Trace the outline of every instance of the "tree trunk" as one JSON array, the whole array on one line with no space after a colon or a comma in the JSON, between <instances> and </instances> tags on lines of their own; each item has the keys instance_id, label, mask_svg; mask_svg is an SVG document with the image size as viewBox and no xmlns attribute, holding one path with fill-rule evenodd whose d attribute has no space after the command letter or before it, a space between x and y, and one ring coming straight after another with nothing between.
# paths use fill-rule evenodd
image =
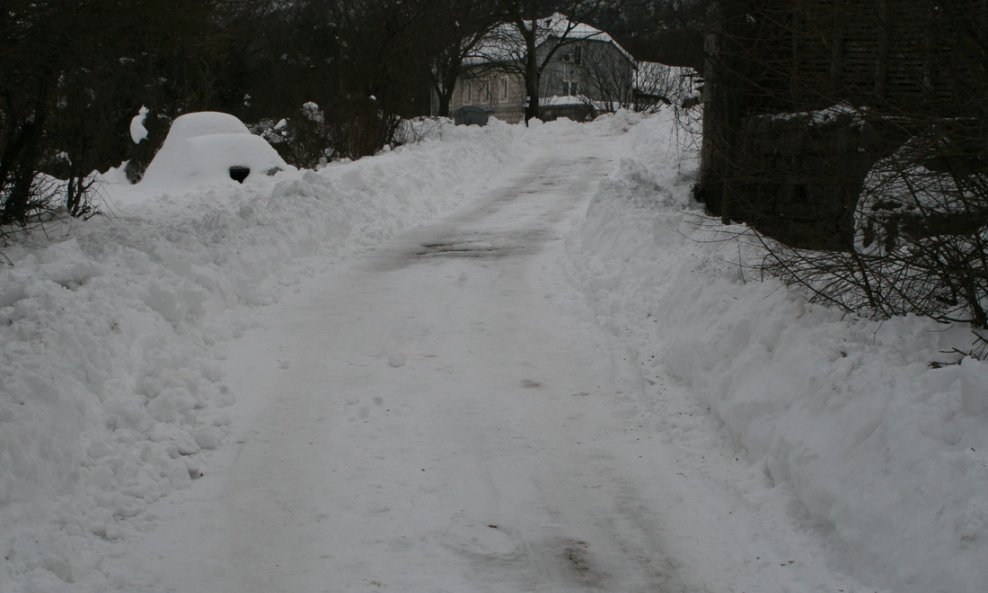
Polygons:
<instances>
[{"instance_id":1,"label":"tree trunk","mask_svg":"<svg viewBox=\"0 0 988 593\"><path fill-rule=\"evenodd\" d=\"M26 223L31 209L35 206L32 202L34 180L40 158L40 150L41 136L47 122L49 87L48 81L43 77L39 82L31 115L20 122L20 128L14 140L6 148L0 168L0 187L6 191L6 195L0 195L0 225L15 223L22 225Z\"/></svg>"},{"instance_id":2,"label":"tree trunk","mask_svg":"<svg viewBox=\"0 0 988 593\"><path fill-rule=\"evenodd\" d=\"M450 105L453 92L452 88L438 94L438 104L437 115L440 117L450 117Z\"/></svg>"},{"instance_id":3,"label":"tree trunk","mask_svg":"<svg viewBox=\"0 0 988 593\"><path fill-rule=\"evenodd\" d=\"M537 19L533 16L529 21L531 29L524 32L526 47L526 63L525 80L526 92L525 119L526 125L531 119L540 117L540 101L539 84L540 72L536 45L538 26Z\"/></svg>"},{"instance_id":4,"label":"tree trunk","mask_svg":"<svg viewBox=\"0 0 988 593\"><path fill-rule=\"evenodd\" d=\"M527 125L528 120L540 118L539 76L534 63L530 63L526 70L526 93L525 120Z\"/></svg>"}]
</instances>

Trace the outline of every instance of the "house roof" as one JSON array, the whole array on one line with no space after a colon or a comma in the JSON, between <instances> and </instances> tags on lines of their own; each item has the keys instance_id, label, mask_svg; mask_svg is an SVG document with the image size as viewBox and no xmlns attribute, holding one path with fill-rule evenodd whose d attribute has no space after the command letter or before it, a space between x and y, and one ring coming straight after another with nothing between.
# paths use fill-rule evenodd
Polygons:
<instances>
[{"instance_id":1,"label":"house roof","mask_svg":"<svg viewBox=\"0 0 988 593\"><path fill-rule=\"evenodd\" d=\"M521 61L525 51L525 43L516 26L509 23L503 23L495 28L477 44L474 50L464 61L464 65L477 65L495 62L506 62ZM611 44L631 62L635 63L633 56L622 47L607 33L591 25L570 20L567 15L557 12L548 17L536 19L536 47L540 46L552 39L559 39L564 37L569 40L590 40Z\"/></svg>"}]
</instances>

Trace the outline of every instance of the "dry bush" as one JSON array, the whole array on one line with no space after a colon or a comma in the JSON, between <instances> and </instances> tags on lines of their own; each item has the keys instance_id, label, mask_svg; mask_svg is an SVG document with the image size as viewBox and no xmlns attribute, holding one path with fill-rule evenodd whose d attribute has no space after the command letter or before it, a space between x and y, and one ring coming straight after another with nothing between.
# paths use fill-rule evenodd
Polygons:
<instances>
[{"instance_id":1,"label":"dry bush","mask_svg":"<svg viewBox=\"0 0 988 593\"><path fill-rule=\"evenodd\" d=\"M856 209L853 246L845 250L821 251L795 249L763 238L767 253L763 271L810 290L815 300L840 307L847 311L881 317L909 314L925 316L941 322L970 324L977 331L973 354L985 356L988 343L988 269L988 173L983 146L977 140L975 123L955 120L929 127L925 133L915 136L892 155L877 162L866 178Z\"/></svg>"},{"instance_id":2,"label":"dry bush","mask_svg":"<svg viewBox=\"0 0 988 593\"><path fill-rule=\"evenodd\" d=\"M750 224L767 251L762 271L809 290L815 300L875 318L916 313L944 323L969 323L977 332L972 352L984 356L988 326L988 79L988 14L983 3L966 0L948 2L843 0L839 2L767 1L717 3L706 48L703 171L696 193L713 215Z\"/></svg>"}]
</instances>

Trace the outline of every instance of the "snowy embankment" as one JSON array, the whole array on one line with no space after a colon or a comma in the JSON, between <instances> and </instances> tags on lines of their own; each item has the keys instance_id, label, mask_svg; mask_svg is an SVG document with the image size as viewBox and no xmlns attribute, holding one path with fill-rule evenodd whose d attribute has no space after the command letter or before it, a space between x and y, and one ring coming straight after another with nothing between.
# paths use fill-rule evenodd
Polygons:
<instances>
[{"instance_id":1,"label":"snowy embankment","mask_svg":"<svg viewBox=\"0 0 988 593\"><path fill-rule=\"evenodd\" d=\"M234 313L240 305L270 303L310 270L332 259L364 251L401 230L467 201L493 170L524 162L532 141L517 128L496 123L484 129L437 126L423 142L373 158L306 172L286 172L273 177L251 176L243 186L230 181L208 189L161 191L112 184L103 189L108 215L68 228L55 226L3 251L13 264L0 269L0 590L4 593L78 591L72 582L92 582L105 550L96 541L118 542L148 519L146 506L202 475L196 452L218 446L231 419L223 409L234 401L216 368L213 344L242 330L246 322Z\"/></svg>"},{"instance_id":2,"label":"snowy embankment","mask_svg":"<svg viewBox=\"0 0 988 593\"><path fill-rule=\"evenodd\" d=\"M541 142L559 141L552 125L528 130L496 124L484 129L439 128L423 143L366 160L194 191L155 192L119 186L106 189L109 216L38 235L3 251L15 264L0 271L0 592L87 592L79 583L100 583L102 557L150 521L147 505L198 478L204 469L196 452L217 446L225 434L234 397L224 385L213 345L249 326L243 306L274 302L308 272L325 267L325 261L359 253L414 224L469 200L496 168L524 163ZM775 487L789 489L832 536L848 570L877 589L897 593L982 593L988 572L988 365L976 361L932 370L929 361L946 359L941 350L966 345L966 336L919 319L898 319L882 323L851 319L813 304L773 282L759 282L736 263L758 253L723 237L725 229L701 217L688 202L689 175L678 172L679 155L670 146L672 125L665 114L645 119L622 115L602 124L615 129L628 122L629 154L590 206L578 264L600 320L637 352L645 373L667 369L687 383Z\"/></svg>"},{"instance_id":3,"label":"snowy embankment","mask_svg":"<svg viewBox=\"0 0 988 593\"><path fill-rule=\"evenodd\" d=\"M967 333L909 317L880 323L844 317L839 312L808 304L806 299L772 281L761 282L737 263L758 258L757 250L730 239L733 230L703 217L689 202L689 179L681 175L670 122L665 115L643 121L630 131L632 152L592 202L583 231L580 267L600 320L634 349L645 369L663 366L688 385L763 472L770 487L790 488L813 519L829 530L847 570L876 589L898 593L983 593L988 579L988 366L974 360L934 370L929 363L949 358L942 351L971 343Z\"/></svg>"}]
</instances>

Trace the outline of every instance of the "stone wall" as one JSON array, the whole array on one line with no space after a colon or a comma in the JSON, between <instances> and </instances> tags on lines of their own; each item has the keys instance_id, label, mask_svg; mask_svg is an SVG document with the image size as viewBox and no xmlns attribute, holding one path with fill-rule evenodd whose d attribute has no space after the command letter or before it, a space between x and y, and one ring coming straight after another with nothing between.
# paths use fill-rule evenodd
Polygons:
<instances>
[{"instance_id":1,"label":"stone wall","mask_svg":"<svg viewBox=\"0 0 988 593\"><path fill-rule=\"evenodd\" d=\"M988 0L757 0L753 2L725 0L715 5L706 42L703 136L700 177L695 194L711 213L728 220L747 222L764 233L795 246L817 249L845 249L853 236L853 213L864 177L872 165L907 140L911 130L920 130L939 119L968 118L982 122L988 120L985 85ZM845 116L836 115L846 105Z\"/></svg>"}]
</instances>

